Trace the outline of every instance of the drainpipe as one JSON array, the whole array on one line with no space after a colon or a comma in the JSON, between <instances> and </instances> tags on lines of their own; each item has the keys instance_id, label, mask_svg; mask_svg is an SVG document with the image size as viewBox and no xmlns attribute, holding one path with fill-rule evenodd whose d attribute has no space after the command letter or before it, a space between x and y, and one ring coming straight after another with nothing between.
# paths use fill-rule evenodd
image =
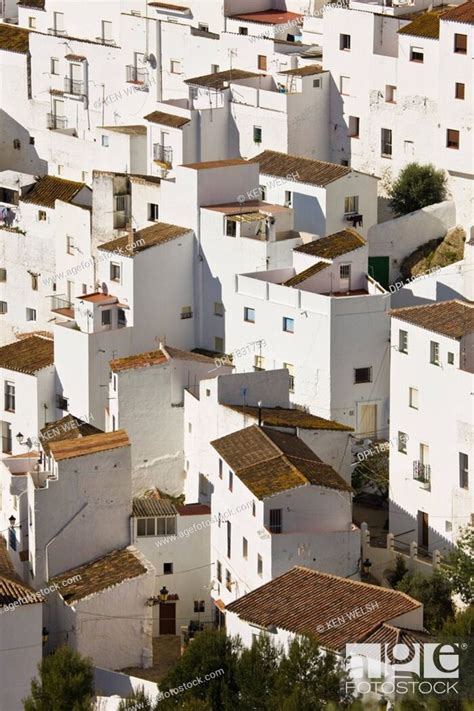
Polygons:
<instances>
[{"instance_id":1,"label":"drainpipe","mask_svg":"<svg viewBox=\"0 0 474 711\"><path fill-rule=\"evenodd\" d=\"M88 505L87 501L61 528L47 543L45 547L45 573L46 577L45 582L48 582L49 578L49 565L48 548L56 539L69 525Z\"/></svg>"}]
</instances>

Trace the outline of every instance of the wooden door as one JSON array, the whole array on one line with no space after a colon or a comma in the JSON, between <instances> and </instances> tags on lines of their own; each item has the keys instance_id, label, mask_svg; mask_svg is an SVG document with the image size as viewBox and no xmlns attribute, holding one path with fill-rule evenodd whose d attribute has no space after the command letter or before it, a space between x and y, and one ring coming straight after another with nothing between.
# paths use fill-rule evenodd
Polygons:
<instances>
[{"instance_id":1,"label":"wooden door","mask_svg":"<svg viewBox=\"0 0 474 711\"><path fill-rule=\"evenodd\" d=\"M167 634L176 635L176 602L166 602L164 603L160 603L159 626L159 631L160 635Z\"/></svg>"},{"instance_id":2,"label":"wooden door","mask_svg":"<svg viewBox=\"0 0 474 711\"><path fill-rule=\"evenodd\" d=\"M360 404L358 410L359 415L358 420L358 436L374 436L377 432L377 404Z\"/></svg>"},{"instance_id":3,"label":"wooden door","mask_svg":"<svg viewBox=\"0 0 474 711\"><path fill-rule=\"evenodd\" d=\"M418 511L418 545L427 549L429 545L429 517L427 512Z\"/></svg>"}]
</instances>

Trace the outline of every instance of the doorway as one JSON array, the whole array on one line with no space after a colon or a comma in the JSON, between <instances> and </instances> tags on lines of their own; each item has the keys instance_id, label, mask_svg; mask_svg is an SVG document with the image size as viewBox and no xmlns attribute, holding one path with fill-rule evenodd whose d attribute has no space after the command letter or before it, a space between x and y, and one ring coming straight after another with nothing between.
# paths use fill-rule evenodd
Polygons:
<instances>
[{"instance_id":1,"label":"doorway","mask_svg":"<svg viewBox=\"0 0 474 711\"><path fill-rule=\"evenodd\" d=\"M159 635L176 635L176 602L162 602L159 606Z\"/></svg>"},{"instance_id":2,"label":"doorway","mask_svg":"<svg viewBox=\"0 0 474 711\"><path fill-rule=\"evenodd\" d=\"M420 547L427 548L429 547L429 518L428 513L422 511L418 511L418 544Z\"/></svg>"},{"instance_id":3,"label":"doorway","mask_svg":"<svg viewBox=\"0 0 474 711\"><path fill-rule=\"evenodd\" d=\"M377 404L358 404L358 435L367 437L376 435L377 431Z\"/></svg>"}]
</instances>

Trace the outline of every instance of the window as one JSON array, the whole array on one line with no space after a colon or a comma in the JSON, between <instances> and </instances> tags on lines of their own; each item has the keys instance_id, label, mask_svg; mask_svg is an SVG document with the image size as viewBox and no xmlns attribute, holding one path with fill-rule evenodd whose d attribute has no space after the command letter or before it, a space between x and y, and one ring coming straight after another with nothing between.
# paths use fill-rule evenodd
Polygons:
<instances>
[{"instance_id":1,"label":"window","mask_svg":"<svg viewBox=\"0 0 474 711\"><path fill-rule=\"evenodd\" d=\"M254 125L253 130L253 139L255 143L260 144L262 141L262 128Z\"/></svg>"},{"instance_id":2,"label":"window","mask_svg":"<svg viewBox=\"0 0 474 711\"><path fill-rule=\"evenodd\" d=\"M108 21L101 21L101 37L103 41L108 41L112 40L112 22Z\"/></svg>"},{"instance_id":3,"label":"window","mask_svg":"<svg viewBox=\"0 0 474 711\"><path fill-rule=\"evenodd\" d=\"M26 320L29 321L36 321L37 319L37 314L35 309L31 308L26 308Z\"/></svg>"},{"instance_id":4,"label":"window","mask_svg":"<svg viewBox=\"0 0 474 711\"><path fill-rule=\"evenodd\" d=\"M372 367L364 367L362 368L354 368L354 384L368 383L372 382Z\"/></svg>"},{"instance_id":5,"label":"window","mask_svg":"<svg viewBox=\"0 0 474 711\"><path fill-rule=\"evenodd\" d=\"M164 563L163 564L163 575L169 575L173 573L173 563L171 562L166 562Z\"/></svg>"},{"instance_id":6,"label":"window","mask_svg":"<svg viewBox=\"0 0 474 711\"><path fill-rule=\"evenodd\" d=\"M188 422L188 433L191 433L192 431L192 423L190 422Z\"/></svg>"},{"instance_id":7,"label":"window","mask_svg":"<svg viewBox=\"0 0 474 711\"><path fill-rule=\"evenodd\" d=\"M58 75L59 73L59 59L55 58L51 58L50 63L50 73L53 75Z\"/></svg>"},{"instance_id":8,"label":"window","mask_svg":"<svg viewBox=\"0 0 474 711\"><path fill-rule=\"evenodd\" d=\"M102 134L101 137L101 143L102 147L109 147L109 136L104 134Z\"/></svg>"},{"instance_id":9,"label":"window","mask_svg":"<svg viewBox=\"0 0 474 711\"><path fill-rule=\"evenodd\" d=\"M64 166L60 164L58 164L57 168L57 172L58 176L61 176L63 174L63 170Z\"/></svg>"},{"instance_id":10,"label":"window","mask_svg":"<svg viewBox=\"0 0 474 711\"><path fill-rule=\"evenodd\" d=\"M66 237L66 250L67 254L73 255L75 246L74 243L74 239L72 236L68 235Z\"/></svg>"},{"instance_id":11,"label":"window","mask_svg":"<svg viewBox=\"0 0 474 711\"><path fill-rule=\"evenodd\" d=\"M121 279L121 266L120 264L111 262L110 265L110 279L115 282L120 283Z\"/></svg>"},{"instance_id":12,"label":"window","mask_svg":"<svg viewBox=\"0 0 474 711\"><path fill-rule=\"evenodd\" d=\"M322 79L320 78L316 79L313 79L313 88L321 88L322 86Z\"/></svg>"},{"instance_id":13,"label":"window","mask_svg":"<svg viewBox=\"0 0 474 711\"><path fill-rule=\"evenodd\" d=\"M31 282L31 286L32 290L37 291L38 289L38 275L30 272Z\"/></svg>"},{"instance_id":14,"label":"window","mask_svg":"<svg viewBox=\"0 0 474 711\"><path fill-rule=\"evenodd\" d=\"M15 412L15 383L8 381L5 382L4 399L4 410L10 412Z\"/></svg>"},{"instance_id":15,"label":"window","mask_svg":"<svg viewBox=\"0 0 474 711\"><path fill-rule=\"evenodd\" d=\"M208 32L209 31L209 27L207 24L199 23L198 24L198 29L202 31Z\"/></svg>"},{"instance_id":16,"label":"window","mask_svg":"<svg viewBox=\"0 0 474 711\"><path fill-rule=\"evenodd\" d=\"M228 475L228 488L231 493L233 490L233 472L229 470Z\"/></svg>"},{"instance_id":17,"label":"window","mask_svg":"<svg viewBox=\"0 0 474 711\"><path fill-rule=\"evenodd\" d=\"M348 133L350 137L357 138L359 137L360 122L360 118L355 116L349 116L349 122Z\"/></svg>"},{"instance_id":18,"label":"window","mask_svg":"<svg viewBox=\"0 0 474 711\"><path fill-rule=\"evenodd\" d=\"M287 369L289 373L289 391L293 393L295 388L295 369L293 364L288 363L284 362L282 367Z\"/></svg>"},{"instance_id":19,"label":"window","mask_svg":"<svg viewBox=\"0 0 474 711\"><path fill-rule=\"evenodd\" d=\"M222 582L222 565L220 561L217 561L216 566L216 572L217 580L220 582Z\"/></svg>"},{"instance_id":20,"label":"window","mask_svg":"<svg viewBox=\"0 0 474 711\"><path fill-rule=\"evenodd\" d=\"M454 52L460 54L467 54L467 35L455 33L454 38Z\"/></svg>"},{"instance_id":21,"label":"window","mask_svg":"<svg viewBox=\"0 0 474 711\"><path fill-rule=\"evenodd\" d=\"M4 268L0 268L0 282L6 282L7 280L7 270Z\"/></svg>"},{"instance_id":22,"label":"window","mask_svg":"<svg viewBox=\"0 0 474 711\"><path fill-rule=\"evenodd\" d=\"M388 103L396 103L397 93L397 87L393 85L386 85L385 88L385 101Z\"/></svg>"},{"instance_id":23,"label":"window","mask_svg":"<svg viewBox=\"0 0 474 711\"><path fill-rule=\"evenodd\" d=\"M412 46L410 49L410 61L414 62L423 63L424 61L424 49L420 47Z\"/></svg>"},{"instance_id":24,"label":"window","mask_svg":"<svg viewBox=\"0 0 474 711\"><path fill-rule=\"evenodd\" d=\"M261 71L266 71L267 69L267 57L264 55L258 55L258 69Z\"/></svg>"},{"instance_id":25,"label":"window","mask_svg":"<svg viewBox=\"0 0 474 711\"><path fill-rule=\"evenodd\" d=\"M81 171L81 182L87 183L87 172L85 171Z\"/></svg>"},{"instance_id":26,"label":"window","mask_svg":"<svg viewBox=\"0 0 474 711\"><path fill-rule=\"evenodd\" d=\"M20 150L21 146L21 141L18 139L14 139L13 142L13 148L17 150Z\"/></svg>"},{"instance_id":27,"label":"window","mask_svg":"<svg viewBox=\"0 0 474 711\"><path fill-rule=\"evenodd\" d=\"M38 213L38 221L46 221L47 219L47 215L46 211L42 210L39 210Z\"/></svg>"},{"instance_id":28,"label":"window","mask_svg":"<svg viewBox=\"0 0 474 711\"><path fill-rule=\"evenodd\" d=\"M244 559L247 559L248 557L248 542L246 538L244 536L242 539L242 555Z\"/></svg>"},{"instance_id":29,"label":"window","mask_svg":"<svg viewBox=\"0 0 474 711\"><path fill-rule=\"evenodd\" d=\"M260 185L262 186L259 186L260 195L260 199L263 201L267 200L266 199L266 186Z\"/></svg>"},{"instance_id":30,"label":"window","mask_svg":"<svg viewBox=\"0 0 474 711\"><path fill-rule=\"evenodd\" d=\"M254 371L258 372L259 371L264 371L265 369L265 359L263 356L259 355L255 355L254 358Z\"/></svg>"},{"instance_id":31,"label":"window","mask_svg":"<svg viewBox=\"0 0 474 711\"><path fill-rule=\"evenodd\" d=\"M223 353L224 351L224 342L223 338L219 337L215 337L214 340L214 350L218 353Z\"/></svg>"},{"instance_id":32,"label":"window","mask_svg":"<svg viewBox=\"0 0 474 711\"><path fill-rule=\"evenodd\" d=\"M117 308L117 320L118 326L126 326L126 317L125 310L121 308Z\"/></svg>"},{"instance_id":33,"label":"window","mask_svg":"<svg viewBox=\"0 0 474 711\"><path fill-rule=\"evenodd\" d=\"M448 352L447 356L447 360L448 364L453 365L454 365L454 353L450 352Z\"/></svg>"},{"instance_id":34,"label":"window","mask_svg":"<svg viewBox=\"0 0 474 711\"><path fill-rule=\"evenodd\" d=\"M381 155L384 157L392 157L392 130L383 128L381 130Z\"/></svg>"},{"instance_id":35,"label":"window","mask_svg":"<svg viewBox=\"0 0 474 711\"><path fill-rule=\"evenodd\" d=\"M409 406L414 409L418 410L418 389L410 387L409 390Z\"/></svg>"},{"instance_id":36,"label":"window","mask_svg":"<svg viewBox=\"0 0 474 711\"><path fill-rule=\"evenodd\" d=\"M248 307L244 307L244 321L251 323L255 323L255 309Z\"/></svg>"},{"instance_id":37,"label":"window","mask_svg":"<svg viewBox=\"0 0 474 711\"><path fill-rule=\"evenodd\" d=\"M459 479L460 483L459 484L460 488L467 489L469 488L468 461L468 455L459 451Z\"/></svg>"},{"instance_id":38,"label":"window","mask_svg":"<svg viewBox=\"0 0 474 711\"><path fill-rule=\"evenodd\" d=\"M176 516L162 516L156 518L156 535L176 535Z\"/></svg>"},{"instance_id":39,"label":"window","mask_svg":"<svg viewBox=\"0 0 474 711\"><path fill-rule=\"evenodd\" d=\"M35 145L35 138L32 136L30 136L29 139L29 144L31 145Z\"/></svg>"},{"instance_id":40,"label":"window","mask_svg":"<svg viewBox=\"0 0 474 711\"><path fill-rule=\"evenodd\" d=\"M282 509L270 509L270 520L269 529L271 533L282 533Z\"/></svg>"},{"instance_id":41,"label":"window","mask_svg":"<svg viewBox=\"0 0 474 711\"><path fill-rule=\"evenodd\" d=\"M285 191L285 198L284 203L285 207L291 207L292 205L292 192L290 191Z\"/></svg>"},{"instance_id":42,"label":"window","mask_svg":"<svg viewBox=\"0 0 474 711\"><path fill-rule=\"evenodd\" d=\"M36 18L34 17L29 17L28 20L28 27L31 29L36 29Z\"/></svg>"},{"instance_id":43,"label":"window","mask_svg":"<svg viewBox=\"0 0 474 711\"><path fill-rule=\"evenodd\" d=\"M219 458L219 478L222 479L223 477L223 463L222 459Z\"/></svg>"},{"instance_id":44,"label":"window","mask_svg":"<svg viewBox=\"0 0 474 711\"><path fill-rule=\"evenodd\" d=\"M260 554L258 554L257 557L257 571L258 575L262 576L263 572L263 562L262 558Z\"/></svg>"},{"instance_id":45,"label":"window","mask_svg":"<svg viewBox=\"0 0 474 711\"><path fill-rule=\"evenodd\" d=\"M447 129L447 140L446 144L448 148L459 149L460 134L458 130L451 129Z\"/></svg>"},{"instance_id":46,"label":"window","mask_svg":"<svg viewBox=\"0 0 474 711\"><path fill-rule=\"evenodd\" d=\"M283 317L283 331L290 333L294 333L294 319L292 318L287 317Z\"/></svg>"},{"instance_id":47,"label":"window","mask_svg":"<svg viewBox=\"0 0 474 711\"><path fill-rule=\"evenodd\" d=\"M231 522L227 520L226 524L227 532L227 557L231 559Z\"/></svg>"},{"instance_id":48,"label":"window","mask_svg":"<svg viewBox=\"0 0 474 711\"><path fill-rule=\"evenodd\" d=\"M445 522L445 532L447 533L452 532L452 522L447 520Z\"/></svg>"},{"instance_id":49,"label":"window","mask_svg":"<svg viewBox=\"0 0 474 711\"><path fill-rule=\"evenodd\" d=\"M350 280L351 272L351 265L349 264L343 264L345 265L340 265L339 272L340 280Z\"/></svg>"},{"instance_id":50,"label":"window","mask_svg":"<svg viewBox=\"0 0 474 711\"><path fill-rule=\"evenodd\" d=\"M399 352L406 354L408 353L408 335L407 331L400 329L399 330L399 342L398 349L399 347Z\"/></svg>"},{"instance_id":51,"label":"window","mask_svg":"<svg viewBox=\"0 0 474 711\"><path fill-rule=\"evenodd\" d=\"M56 405L57 409L65 411L68 411L68 399L61 395L57 395L56 398Z\"/></svg>"},{"instance_id":52,"label":"window","mask_svg":"<svg viewBox=\"0 0 474 711\"><path fill-rule=\"evenodd\" d=\"M9 311L8 310L7 302L3 301L0 301L0 314L5 314Z\"/></svg>"},{"instance_id":53,"label":"window","mask_svg":"<svg viewBox=\"0 0 474 711\"><path fill-rule=\"evenodd\" d=\"M226 236L232 237L236 237L236 222L227 218L226 218L225 222L226 232Z\"/></svg>"},{"instance_id":54,"label":"window","mask_svg":"<svg viewBox=\"0 0 474 711\"><path fill-rule=\"evenodd\" d=\"M148 221L158 221L159 219L159 205L157 204L149 203L148 206Z\"/></svg>"},{"instance_id":55,"label":"window","mask_svg":"<svg viewBox=\"0 0 474 711\"><path fill-rule=\"evenodd\" d=\"M181 61L172 59L170 61L170 72L173 74L181 74Z\"/></svg>"},{"instance_id":56,"label":"window","mask_svg":"<svg viewBox=\"0 0 474 711\"><path fill-rule=\"evenodd\" d=\"M12 450L12 429L10 423L5 421L1 423L2 427L1 426L2 444L2 453L11 454ZM14 502L16 498L15 496Z\"/></svg>"},{"instance_id":57,"label":"window","mask_svg":"<svg viewBox=\"0 0 474 711\"><path fill-rule=\"evenodd\" d=\"M465 98L465 84L456 82L455 85L455 98L457 99L464 100Z\"/></svg>"},{"instance_id":58,"label":"window","mask_svg":"<svg viewBox=\"0 0 474 711\"><path fill-rule=\"evenodd\" d=\"M156 518L137 518L137 537L154 536L156 535Z\"/></svg>"},{"instance_id":59,"label":"window","mask_svg":"<svg viewBox=\"0 0 474 711\"><path fill-rule=\"evenodd\" d=\"M340 50L345 51L350 51L351 47L351 36L347 34L340 34L339 39L339 44Z\"/></svg>"},{"instance_id":60,"label":"window","mask_svg":"<svg viewBox=\"0 0 474 711\"><path fill-rule=\"evenodd\" d=\"M206 397L210 397L211 395L211 391L210 389L206 389Z\"/></svg>"},{"instance_id":61,"label":"window","mask_svg":"<svg viewBox=\"0 0 474 711\"><path fill-rule=\"evenodd\" d=\"M345 215L353 214L357 214L359 209L359 201L358 203L359 197L357 196L349 196L345 197L344 204L344 211Z\"/></svg>"},{"instance_id":62,"label":"window","mask_svg":"<svg viewBox=\"0 0 474 711\"><path fill-rule=\"evenodd\" d=\"M432 341L430 341L430 362L431 364L440 365L439 358L439 343Z\"/></svg>"},{"instance_id":63,"label":"window","mask_svg":"<svg viewBox=\"0 0 474 711\"><path fill-rule=\"evenodd\" d=\"M106 309L101 312L101 324L104 326L111 325L111 309Z\"/></svg>"},{"instance_id":64,"label":"window","mask_svg":"<svg viewBox=\"0 0 474 711\"><path fill-rule=\"evenodd\" d=\"M340 162L340 164L343 166L347 166L345 167L349 166L349 161L346 159L342 159Z\"/></svg>"},{"instance_id":65,"label":"window","mask_svg":"<svg viewBox=\"0 0 474 711\"><path fill-rule=\"evenodd\" d=\"M407 452L407 440L408 438L406 434L400 431L398 433L398 452L406 454Z\"/></svg>"},{"instance_id":66,"label":"window","mask_svg":"<svg viewBox=\"0 0 474 711\"><path fill-rule=\"evenodd\" d=\"M194 603L194 612L197 613L205 612L205 602L202 600L198 600L200 601L195 600Z\"/></svg>"},{"instance_id":67,"label":"window","mask_svg":"<svg viewBox=\"0 0 474 711\"><path fill-rule=\"evenodd\" d=\"M56 31L63 32L64 30L64 14L61 12L54 12L54 18L53 16L54 26L54 30Z\"/></svg>"},{"instance_id":68,"label":"window","mask_svg":"<svg viewBox=\"0 0 474 711\"><path fill-rule=\"evenodd\" d=\"M180 317L181 319L185 319L192 318L193 314L191 306L183 306L181 309Z\"/></svg>"},{"instance_id":69,"label":"window","mask_svg":"<svg viewBox=\"0 0 474 711\"><path fill-rule=\"evenodd\" d=\"M214 315L222 317L223 315L224 317L224 307L222 302L214 302Z\"/></svg>"},{"instance_id":70,"label":"window","mask_svg":"<svg viewBox=\"0 0 474 711\"><path fill-rule=\"evenodd\" d=\"M219 71L219 65L215 64L211 64L211 73L218 73Z\"/></svg>"},{"instance_id":71,"label":"window","mask_svg":"<svg viewBox=\"0 0 474 711\"><path fill-rule=\"evenodd\" d=\"M231 591L232 590L232 586L231 575L230 571L226 569L226 587L228 591Z\"/></svg>"},{"instance_id":72,"label":"window","mask_svg":"<svg viewBox=\"0 0 474 711\"><path fill-rule=\"evenodd\" d=\"M248 29L249 28L240 26L239 29L239 34L242 35L248 35Z\"/></svg>"},{"instance_id":73,"label":"window","mask_svg":"<svg viewBox=\"0 0 474 711\"><path fill-rule=\"evenodd\" d=\"M254 518L256 515L256 505L254 500L252 503L252 514Z\"/></svg>"},{"instance_id":74,"label":"window","mask_svg":"<svg viewBox=\"0 0 474 711\"><path fill-rule=\"evenodd\" d=\"M349 95L350 93L350 77L341 75L340 78L340 84L339 88L342 95Z\"/></svg>"}]
</instances>

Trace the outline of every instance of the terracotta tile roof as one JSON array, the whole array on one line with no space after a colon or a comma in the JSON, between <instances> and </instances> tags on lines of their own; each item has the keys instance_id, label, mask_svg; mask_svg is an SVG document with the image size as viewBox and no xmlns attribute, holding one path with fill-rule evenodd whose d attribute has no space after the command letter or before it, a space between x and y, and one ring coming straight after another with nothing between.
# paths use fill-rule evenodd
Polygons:
<instances>
[{"instance_id":1,"label":"terracotta tile roof","mask_svg":"<svg viewBox=\"0 0 474 711\"><path fill-rule=\"evenodd\" d=\"M93 303L111 302L115 297L111 296L111 295L100 292L93 292L95 293L85 294L80 297L80 301L87 301Z\"/></svg>"},{"instance_id":2,"label":"terracotta tile roof","mask_svg":"<svg viewBox=\"0 0 474 711\"><path fill-rule=\"evenodd\" d=\"M190 10L190 8L185 6L178 5L174 5L169 3L159 2L151 2L147 4L151 7L155 7L160 9L177 11L180 12L185 12Z\"/></svg>"},{"instance_id":3,"label":"terracotta tile roof","mask_svg":"<svg viewBox=\"0 0 474 711\"><path fill-rule=\"evenodd\" d=\"M190 119L185 118L181 116L174 115L159 111L155 111L147 115L143 118L146 120L156 124L163 125L173 128L181 128L186 124L190 123Z\"/></svg>"},{"instance_id":4,"label":"terracotta tile roof","mask_svg":"<svg viewBox=\"0 0 474 711\"><path fill-rule=\"evenodd\" d=\"M65 59L71 61L75 61L80 62L88 60L85 56L81 55L71 54L67 54L66 56L65 54Z\"/></svg>"},{"instance_id":5,"label":"terracotta tile roof","mask_svg":"<svg viewBox=\"0 0 474 711\"><path fill-rule=\"evenodd\" d=\"M296 248L294 251L325 259L333 259L357 249L365 245L366 241L357 231L351 228L347 228L339 232L313 241Z\"/></svg>"},{"instance_id":6,"label":"terracotta tile roof","mask_svg":"<svg viewBox=\"0 0 474 711\"><path fill-rule=\"evenodd\" d=\"M182 167L198 170L217 169L217 168L237 166L244 165L248 163L248 161L241 159L223 159L225 160L210 161L197 163L185 164L184 163Z\"/></svg>"},{"instance_id":7,"label":"terracotta tile roof","mask_svg":"<svg viewBox=\"0 0 474 711\"><path fill-rule=\"evenodd\" d=\"M296 286L303 282L309 278L326 269L330 265L325 262L318 262L305 270L285 281L283 285L290 287Z\"/></svg>"},{"instance_id":8,"label":"terracotta tile roof","mask_svg":"<svg viewBox=\"0 0 474 711\"><path fill-rule=\"evenodd\" d=\"M195 77L185 80L185 84L207 88L212 88L218 90L224 89L226 84L234 81L261 76L261 74L245 70L235 69L236 68L210 74Z\"/></svg>"},{"instance_id":9,"label":"terracotta tile roof","mask_svg":"<svg viewBox=\"0 0 474 711\"><path fill-rule=\"evenodd\" d=\"M169 516L174 516L178 513L176 508L170 500L164 498L160 499L153 497L137 497L132 499L132 515L135 517L146 517Z\"/></svg>"},{"instance_id":10,"label":"terracotta tile roof","mask_svg":"<svg viewBox=\"0 0 474 711\"><path fill-rule=\"evenodd\" d=\"M151 568L146 566L146 561L140 553L132 545L126 548L113 551L105 556L96 560L66 571L52 578L50 582L58 584L60 588L59 592L64 601L69 605L93 595L100 593L124 582L140 576L148 572ZM77 576L76 582L67 583L67 581Z\"/></svg>"},{"instance_id":11,"label":"terracotta tile roof","mask_svg":"<svg viewBox=\"0 0 474 711\"><path fill-rule=\"evenodd\" d=\"M99 127L105 130L130 135L147 135L147 130L146 126L140 125L115 125L113 126L105 126Z\"/></svg>"},{"instance_id":12,"label":"terracotta tile roof","mask_svg":"<svg viewBox=\"0 0 474 711\"><path fill-rule=\"evenodd\" d=\"M457 6L450 9L445 12L442 17L442 21L450 21L463 23L470 24L474 24L474 0L470 0L470 1Z\"/></svg>"},{"instance_id":13,"label":"terracotta tile roof","mask_svg":"<svg viewBox=\"0 0 474 711\"><path fill-rule=\"evenodd\" d=\"M353 431L352 427L299 410L279 407L271 408L261 407L262 424L269 426L284 427L298 427L302 429L319 430ZM236 405L228 405L229 408L258 420L259 412L259 407Z\"/></svg>"},{"instance_id":14,"label":"terracotta tile roof","mask_svg":"<svg viewBox=\"0 0 474 711\"><path fill-rule=\"evenodd\" d=\"M45 599L31 587L25 583L16 572L8 552L5 539L0 534L0 608L16 602L23 604L41 603Z\"/></svg>"},{"instance_id":15,"label":"terracotta tile roof","mask_svg":"<svg viewBox=\"0 0 474 711\"><path fill-rule=\"evenodd\" d=\"M180 516L187 516L202 515L200 516L210 515L211 511L211 507L207 504L193 503L181 505L176 507L178 512Z\"/></svg>"},{"instance_id":16,"label":"terracotta tile roof","mask_svg":"<svg viewBox=\"0 0 474 711\"><path fill-rule=\"evenodd\" d=\"M312 64L310 65L302 66L294 69L286 70L279 72L280 75L297 76L309 76L314 75L325 72L322 66L317 64Z\"/></svg>"},{"instance_id":17,"label":"terracotta tile roof","mask_svg":"<svg viewBox=\"0 0 474 711\"><path fill-rule=\"evenodd\" d=\"M167 346L161 348L154 351L141 353L110 361L110 367L113 372L118 372L131 369L141 368L164 364L173 359L199 362L214 365L214 359L210 357L197 353L178 349Z\"/></svg>"},{"instance_id":18,"label":"terracotta tile roof","mask_svg":"<svg viewBox=\"0 0 474 711\"><path fill-rule=\"evenodd\" d=\"M66 202L71 202L82 189L86 187L85 183L68 180L58 177L48 175L40 178L26 196L21 198L22 202L30 203L49 208L54 208L56 199Z\"/></svg>"},{"instance_id":19,"label":"terracotta tile roof","mask_svg":"<svg viewBox=\"0 0 474 711\"><path fill-rule=\"evenodd\" d=\"M56 461L79 457L125 447L130 446L130 442L127 434L125 430L118 430L110 432L94 434L84 437L69 439L63 439L58 441L50 442L49 446L50 452Z\"/></svg>"},{"instance_id":20,"label":"terracotta tile roof","mask_svg":"<svg viewBox=\"0 0 474 711\"><path fill-rule=\"evenodd\" d=\"M414 631L402 628L399 628L387 623L385 623L369 634L363 641L365 644L381 644L388 645L389 655L396 644L406 644L411 651L414 651L416 643L423 641L429 641L429 635L421 631Z\"/></svg>"},{"instance_id":21,"label":"terracotta tile roof","mask_svg":"<svg viewBox=\"0 0 474 711\"><path fill-rule=\"evenodd\" d=\"M336 651L342 650L347 643L356 643L363 640L384 623L421 607L422 603L400 592L298 566L226 606L226 610L238 614L242 619L265 628L271 625L299 634L313 634L323 647ZM331 626L331 621L339 618L345 623Z\"/></svg>"},{"instance_id":22,"label":"terracotta tile roof","mask_svg":"<svg viewBox=\"0 0 474 711\"><path fill-rule=\"evenodd\" d=\"M389 314L398 319L445 336L458 340L474 330L474 302L470 302L458 300L451 300L419 306L405 307L391 310Z\"/></svg>"},{"instance_id":23,"label":"terracotta tile roof","mask_svg":"<svg viewBox=\"0 0 474 711\"><path fill-rule=\"evenodd\" d=\"M49 455L50 451L50 443L68 440L72 440L102 433L101 430L92 425L77 418L70 414L54 422L48 424L40 430L40 438L43 450Z\"/></svg>"},{"instance_id":24,"label":"terracotta tile roof","mask_svg":"<svg viewBox=\"0 0 474 711\"><path fill-rule=\"evenodd\" d=\"M297 20L301 20L303 23L303 14L281 10L269 9L263 11L259 11L251 13L242 13L235 15L230 15L228 19L234 19L257 23L273 25L284 24Z\"/></svg>"},{"instance_id":25,"label":"terracotta tile roof","mask_svg":"<svg viewBox=\"0 0 474 711\"><path fill-rule=\"evenodd\" d=\"M34 335L28 338L24 338L0 348L0 367L6 369L28 374L33 375L40 370L53 364L54 362L54 343L52 339Z\"/></svg>"},{"instance_id":26,"label":"terracotta tile roof","mask_svg":"<svg viewBox=\"0 0 474 711\"><path fill-rule=\"evenodd\" d=\"M0 50L18 53L27 54L29 50L29 36L30 32L27 29L5 23L0 23Z\"/></svg>"},{"instance_id":27,"label":"terracotta tile roof","mask_svg":"<svg viewBox=\"0 0 474 711\"><path fill-rule=\"evenodd\" d=\"M200 353L190 351L186 351L166 345L164 347L165 352L169 355L171 359L175 359L188 361L192 361L210 364L214 365L214 358L205 355Z\"/></svg>"},{"instance_id":28,"label":"terracotta tile roof","mask_svg":"<svg viewBox=\"0 0 474 711\"><path fill-rule=\"evenodd\" d=\"M185 235L192 232L190 229L161 222L158 222L148 227L134 232L133 238L134 246L133 250L128 250L129 242L129 236L127 235L118 238L106 243L99 245L97 249L113 252L119 252L126 256L133 256L149 248L160 245Z\"/></svg>"},{"instance_id":29,"label":"terracotta tile roof","mask_svg":"<svg viewBox=\"0 0 474 711\"><path fill-rule=\"evenodd\" d=\"M259 163L261 173L274 176L286 177L292 174L296 174L295 182L300 182L315 185L319 187L324 187L336 180L347 175L351 172L351 168L349 167L322 161L295 156L270 150L266 150L250 159L248 162Z\"/></svg>"},{"instance_id":30,"label":"terracotta tile roof","mask_svg":"<svg viewBox=\"0 0 474 711\"><path fill-rule=\"evenodd\" d=\"M440 16L440 12L427 12L422 14L405 26L398 30L398 34L403 34L434 39L439 39Z\"/></svg>"},{"instance_id":31,"label":"terracotta tile roof","mask_svg":"<svg viewBox=\"0 0 474 711\"><path fill-rule=\"evenodd\" d=\"M17 4L21 7L30 8L32 9L43 10L45 9L45 0L18 0Z\"/></svg>"},{"instance_id":32,"label":"terracotta tile roof","mask_svg":"<svg viewBox=\"0 0 474 711\"><path fill-rule=\"evenodd\" d=\"M211 442L214 448L239 478L256 497L260 499L294 488L310 484L345 491L353 491L331 466L324 463L303 441L293 434L289 434L263 427L253 425Z\"/></svg>"}]
</instances>

